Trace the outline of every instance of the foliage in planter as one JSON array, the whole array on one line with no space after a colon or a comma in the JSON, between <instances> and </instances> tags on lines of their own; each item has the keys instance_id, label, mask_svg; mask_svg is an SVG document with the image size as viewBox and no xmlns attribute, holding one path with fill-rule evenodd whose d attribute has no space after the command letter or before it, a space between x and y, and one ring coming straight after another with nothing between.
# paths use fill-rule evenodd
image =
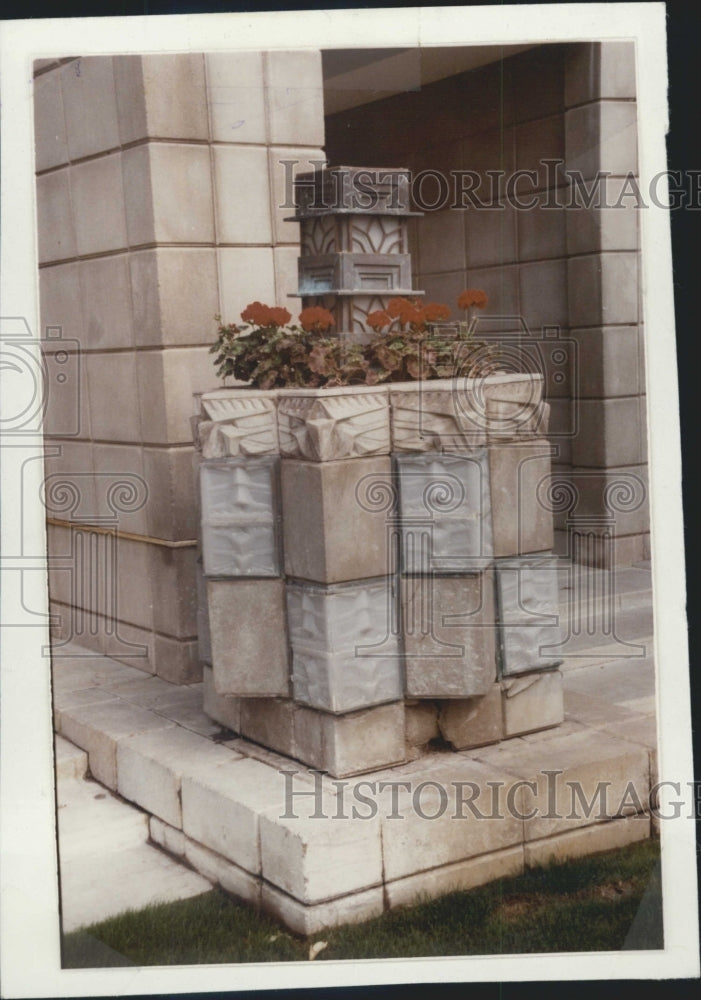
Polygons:
<instances>
[{"instance_id":1,"label":"foliage in planter","mask_svg":"<svg viewBox=\"0 0 701 1000\"><path fill-rule=\"evenodd\" d=\"M327 335L334 322L332 314L322 307L310 307L300 312L298 324L291 324L291 315L286 309L269 307L257 302L250 304L241 314L243 325L219 323L218 337L210 352L216 354L215 363L219 377L233 377L258 388L366 385L402 381L488 374L497 369L496 349L474 340L478 310L487 306L487 295L479 290L465 290L458 299L458 306L467 313L468 319L451 324L450 329L440 326L451 317L448 305L401 298L391 299L386 309L371 313L366 321L376 334L369 343L362 345Z\"/></svg>"}]
</instances>

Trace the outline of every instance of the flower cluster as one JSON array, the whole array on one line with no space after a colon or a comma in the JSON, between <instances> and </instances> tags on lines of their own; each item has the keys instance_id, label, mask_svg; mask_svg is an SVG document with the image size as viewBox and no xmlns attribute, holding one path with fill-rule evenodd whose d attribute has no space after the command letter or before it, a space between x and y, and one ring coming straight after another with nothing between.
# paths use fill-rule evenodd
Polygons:
<instances>
[{"instance_id":1,"label":"flower cluster","mask_svg":"<svg viewBox=\"0 0 701 1000\"><path fill-rule=\"evenodd\" d=\"M468 311L469 321L452 324L449 332L439 326L451 317L451 309L445 304L398 297L390 299L385 308L369 313L365 322L376 334L367 344L350 343L327 334L335 322L332 312L320 306L306 307L299 315L299 324L289 326L291 315L286 309L267 306L257 301L249 304L240 315L245 327L219 324L219 337L210 352L216 353L217 373L223 377L232 376L259 388L294 386L316 387L355 384L373 385L383 382L449 377L455 374L456 358L460 357L463 368L467 357L467 368L478 375L494 368L493 352L472 341L477 321L474 310L486 307L488 296L481 290L467 289L458 297L458 307Z\"/></svg>"}]
</instances>

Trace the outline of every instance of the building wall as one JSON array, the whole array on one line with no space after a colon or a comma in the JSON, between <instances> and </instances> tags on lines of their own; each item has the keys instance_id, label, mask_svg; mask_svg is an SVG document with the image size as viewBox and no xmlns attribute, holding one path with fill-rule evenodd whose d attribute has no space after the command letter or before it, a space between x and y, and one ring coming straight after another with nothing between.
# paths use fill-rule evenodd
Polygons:
<instances>
[{"instance_id":1,"label":"building wall","mask_svg":"<svg viewBox=\"0 0 701 1000\"><path fill-rule=\"evenodd\" d=\"M298 225L285 221L283 160L319 160L324 139L321 61L319 52L248 53L94 57L36 63L35 114L41 321L50 363L69 372L63 393L49 393L45 424L47 438L45 500L47 506L52 610L62 617L57 634L182 683L199 678L196 652L196 504L190 422L193 393L218 386L209 349L216 334L215 314L233 322L251 300L284 303L297 286Z\"/></svg>"},{"instance_id":2,"label":"building wall","mask_svg":"<svg viewBox=\"0 0 701 1000\"><path fill-rule=\"evenodd\" d=\"M629 563L647 557L647 506L638 502L645 492L646 470L644 373L638 270L639 246L637 214L629 197L622 209L568 208L571 197L565 171L577 169L589 184L600 169L609 172L607 201L615 204L627 173L637 176L635 80L635 52L631 42L543 46L409 92L327 117L327 151L330 164L405 166L413 170L417 207L426 212L413 229L414 287L425 291L427 299L454 304L463 287L482 287L491 300L480 326L512 347L523 340L523 322L530 333L529 355L541 357L550 405L554 472L577 492L570 508L556 511L559 552L572 551L572 531L578 524L599 538L611 531L606 489L621 481L636 494L628 509L615 511L615 542L577 550L585 561ZM479 200L477 206L461 191L451 171L473 172L478 176L461 181ZM533 171L535 175L513 179L517 171ZM446 177L443 189L435 174Z\"/></svg>"}]
</instances>

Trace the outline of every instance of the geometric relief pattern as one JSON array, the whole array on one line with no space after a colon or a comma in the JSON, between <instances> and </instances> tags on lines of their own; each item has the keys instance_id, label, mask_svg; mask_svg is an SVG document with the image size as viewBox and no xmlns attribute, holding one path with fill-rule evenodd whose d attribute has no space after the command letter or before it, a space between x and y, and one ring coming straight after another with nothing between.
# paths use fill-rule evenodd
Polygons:
<instances>
[{"instance_id":1,"label":"geometric relief pattern","mask_svg":"<svg viewBox=\"0 0 701 1000\"><path fill-rule=\"evenodd\" d=\"M326 255L333 252L337 249L336 242L336 220L334 216L327 215L303 220L301 224L301 257Z\"/></svg>"},{"instance_id":2,"label":"geometric relief pattern","mask_svg":"<svg viewBox=\"0 0 701 1000\"><path fill-rule=\"evenodd\" d=\"M291 583L287 584L287 605L293 667L293 693L296 701L330 712L343 713L402 698L398 637L394 623L390 580L382 579L358 584L321 587Z\"/></svg>"},{"instance_id":3,"label":"geometric relief pattern","mask_svg":"<svg viewBox=\"0 0 701 1000\"><path fill-rule=\"evenodd\" d=\"M275 474L277 459L264 458L200 463L200 478L202 513L202 543L204 570L206 576L278 576L280 571L276 507Z\"/></svg>"},{"instance_id":4,"label":"geometric relief pattern","mask_svg":"<svg viewBox=\"0 0 701 1000\"><path fill-rule=\"evenodd\" d=\"M496 570L501 672L504 677L541 669L553 668L563 662L558 650L562 643L558 597L557 570L558 560L554 557L523 557L496 561Z\"/></svg>"},{"instance_id":5,"label":"geometric relief pattern","mask_svg":"<svg viewBox=\"0 0 701 1000\"><path fill-rule=\"evenodd\" d=\"M275 400L272 395L261 395L252 390L250 395L243 393L233 394L229 393L225 396L208 395L202 398L202 409L206 419L199 421L198 435L204 459L215 458L277 454L278 450Z\"/></svg>"},{"instance_id":6,"label":"geometric relief pattern","mask_svg":"<svg viewBox=\"0 0 701 1000\"><path fill-rule=\"evenodd\" d=\"M429 453L394 455L399 482L402 546L402 571L409 574L444 573L473 571L487 565L493 554L487 449L477 449L468 456Z\"/></svg>"},{"instance_id":7,"label":"geometric relief pattern","mask_svg":"<svg viewBox=\"0 0 701 1000\"><path fill-rule=\"evenodd\" d=\"M388 397L386 391L359 392L356 388L345 393L341 389L331 394L306 394L281 396L278 410L278 429L281 455L288 457L296 457L317 461L323 461L377 454L388 454L390 446Z\"/></svg>"},{"instance_id":8,"label":"geometric relief pattern","mask_svg":"<svg viewBox=\"0 0 701 1000\"><path fill-rule=\"evenodd\" d=\"M353 218L350 231L352 251L371 254L388 253L401 253L403 249L405 224L401 218L387 216L362 216Z\"/></svg>"},{"instance_id":9,"label":"geometric relief pattern","mask_svg":"<svg viewBox=\"0 0 701 1000\"><path fill-rule=\"evenodd\" d=\"M468 388L458 380L444 379L442 384L421 383L416 386L390 389L394 451L411 452L431 451L438 452L465 452L476 446L486 444L486 424L475 408Z\"/></svg>"}]
</instances>

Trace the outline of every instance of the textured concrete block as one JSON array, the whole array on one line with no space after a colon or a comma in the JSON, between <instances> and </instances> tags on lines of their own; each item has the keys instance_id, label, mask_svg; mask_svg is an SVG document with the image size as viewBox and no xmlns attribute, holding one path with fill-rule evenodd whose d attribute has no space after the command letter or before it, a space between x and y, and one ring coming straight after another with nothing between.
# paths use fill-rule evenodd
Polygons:
<instances>
[{"instance_id":1,"label":"textured concrete block","mask_svg":"<svg viewBox=\"0 0 701 1000\"><path fill-rule=\"evenodd\" d=\"M80 275L82 314L91 349L125 348L133 346L134 340L131 306L131 290L127 255L116 256L83 261L79 265Z\"/></svg>"},{"instance_id":2,"label":"textured concrete block","mask_svg":"<svg viewBox=\"0 0 701 1000\"><path fill-rule=\"evenodd\" d=\"M230 767L211 769L194 777L184 776L182 782L182 802L183 830L188 837L223 856L253 874L260 874L259 819L261 813L271 809L282 815L285 808L285 778L273 768L254 760L244 759L234 761Z\"/></svg>"},{"instance_id":3,"label":"textured concrete block","mask_svg":"<svg viewBox=\"0 0 701 1000\"><path fill-rule=\"evenodd\" d=\"M383 575L389 572L388 532L387 517L391 501L390 459L386 457L370 457L322 463L283 459L281 465L282 505L284 533L285 571L290 576L326 583L354 580ZM357 545L360 537L364 544Z\"/></svg>"},{"instance_id":4,"label":"textured concrete block","mask_svg":"<svg viewBox=\"0 0 701 1000\"><path fill-rule=\"evenodd\" d=\"M644 389L644 379L640 380L639 365L641 345L639 341L638 330L635 326L592 328L572 331L572 335L577 339L579 351L579 382L581 397L607 398L619 396L636 396Z\"/></svg>"},{"instance_id":5,"label":"textured concrete block","mask_svg":"<svg viewBox=\"0 0 701 1000\"><path fill-rule=\"evenodd\" d=\"M493 581L489 574L476 574L469 576L439 576L406 577L401 580L402 603L402 629L406 679L406 693L412 698L468 698L486 693L496 679L496 629L494 615Z\"/></svg>"},{"instance_id":6,"label":"textured concrete block","mask_svg":"<svg viewBox=\"0 0 701 1000\"><path fill-rule=\"evenodd\" d=\"M599 170L623 177L629 172L637 173L637 127L636 104L630 101L604 100L586 104L567 111L565 115L565 135L567 170L581 172L584 179L594 178Z\"/></svg>"},{"instance_id":7,"label":"textured concrete block","mask_svg":"<svg viewBox=\"0 0 701 1000\"><path fill-rule=\"evenodd\" d=\"M230 695L267 696L286 695L289 687L283 580L261 580L209 580L207 584L215 688L219 694Z\"/></svg>"},{"instance_id":8,"label":"textured concrete block","mask_svg":"<svg viewBox=\"0 0 701 1000\"><path fill-rule=\"evenodd\" d=\"M203 708L205 713L222 726L236 733L240 733L240 721L241 699L235 697L218 694L214 685L213 671L211 667L203 666Z\"/></svg>"},{"instance_id":9,"label":"textured concrete block","mask_svg":"<svg viewBox=\"0 0 701 1000\"><path fill-rule=\"evenodd\" d=\"M156 733L147 733L122 740L117 749L117 787L120 794L129 801L136 803L148 812L157 816L173 827L181 828L182 820L180 800L182 775L220 767L228 767L235 761L241 759L241 755L230 749L219 746L204 738L179 727L173 727Z\"/></svg>"},{"instance_id":10,"label":"textured concrete block","mask_svg":"<svg viewBox=\"0 0 701 1000\"><path fill-rule=\"evenodd\" d=\"M534 868L592 854L601 851L615 850L649 838L651 829L650 816L646 814L637 814L558 834L550 838L531 842L524 845L525 861L526 868Z\"/></svg>"},{"instance_id":11,"label":"textured concrete block","mask_svg":"<svg viewBox=\"0 0 701 1000\"><path fill-rule=\"evenodd\" d=\"M516 876L524 872L524 849L519 845L472 859L444 866L390 882L385 887L389 908L416 904L428 898L432 898L454 892L472 889L498 879Z\"/></svg>"},{"instance_id":12,"label":"textured concrete block","mask_svg":"<svg viewBox=\"0 0 701 1000\"><path fill-rule=\"evenodd\" d=\"M496 575L499 627L499 656L502 677L559 665L562 658L561 648L563 636L560 620L557 570L559 561L554 558L526 558L498 561L496 565Z\"/></svg>"},{"instance_id":13,"label":"textured concrete block","mask_svg":"<svg viewBox=\"0 0 701 1000\"><path fill-rule=\"evenodd\" d=\"M202 548L205 575L210 576L242 577L246 576L273 577L279 574L276 487L276 464L274 459L264 457L246 460L238 458L215 462L203 462L200 467L200 487L202 518Z\"/></svg>"},{"instance_id":14,"label":"textured concrete block","mask_svg":"<svg viewBox=\"0 0 701 1000\"><path fill-rule=\"evenodd\" d=\"M606 531L610 534L614 528L616 536L644 533L649 530L649 504L646 466L641 465L601 470L593 469L575 469L567 476L573 490L571 510L567 513L573 530L580 532L584 539L589 533L600 536ZM592 523L592 518L603 517L607 523L598 526Z\"/></svg>"},{"instance_id":15,"label":"textured concrete block","mask_svg":"<svg viewBox=\"0 0 701 1000\"><path fill-rule=\"evenodd\" d=\"M295 701L331 712L346 712L396 700L402 696L398 636L394 617L392 588L386 578L349 585L337 585L324 588L301 584L287 584L287 604L290 640L292 647L292 680Z\"/></svg>"},{"instance_id":16,"label":"textured concrete block","mask_svg":"<svg viewBox=\"0 0 701 1000\"><path fill-rule=\"evenodd\" d=\"M579 400L579 431L572 443L572 459L575 466L600 468L605 467L638 465L646 459L644 419L638 397Z\"/></svg>"},{"instance_id":17,"label":"textured concrete block","mask_svg":"<svg viewBox=\"0 0 701 1000\"><path fill-rule=\"evenodd\" d=\"M564 719L564 709L562 685L562 674L558 671L547 671L534 674L528 674L502 682L502 701L504 720L504 736L507 738L559 725Z\"/></svg>"},{"instance_id":18,"label":"textured concrete block","mask_svg":"<svg viewBox=\"0 0 701 1000\"><path fill-rule=\"evenodd\" d=\"M130 122L131 128L123 136L123 143L147 137L194 140L207 140L209 136L203 55L196 53L144 55L140 57L141 73L123 74L122 87L127 79L137 91L133 94L128 91L121 93L120 113L133 104L143 103L144 119L132 117Z\"/></svg>"},{"instance_id":19,"label":"textured concrete block","mask_svg":"<svg viewBox=\"0 0 701 1000\"><path fill-rule=\"evenodd\" d=\"M272 230L267 150L262 146L213 146L214 162L215 210L218 242L222 244L270 244L272 240Z\"/></svg>"},{"instance_id":20,"label":"textured concrete block","mask_svg":"<svg viewBox=\"0 0 701 1000\"><path fill-rule=\"evenodd\" d=\"M516 781L503 769L497 769L460 755L454 755L446 767L432 769L429 776L419 770L420 760L400 775L409 784L408 790L397 793L397 809L381 814L385 878L386 882L522 844L523 824L517 813L521 810L521 788L511 790Z\"/></svg>"},{"instance_id":21,"label":"textured concrete block","mask_svg":"<svg viewBox=\"0 0 701 1000\"><path fill-rule=\"evenodd\" d=\"M491 507L494 553L497 557L549 550L553 543L552 512L543 500L547 493L550 471L550 445L545 440L529 442L491 445L489 449L489 476L491 488Z\"/></svg>"},{"instance_id":22,"label":"textured concrete block","mask_svg":"<svg viewBox=\"0 0 701 1000\"><path fill-rule=\"evenodd\" d=\"M117 115L117 108L112 58L107 56L81 57L59 71L63 98L69 154L72 161L107 150L114 149L120 145Z\"/></svg>"},{"instance_id":23,"label":"textured concrete block","mask_svg":"<svg viewBox=\"0 0 701 1000\"><path fill-rule=\"evenodd\" d=\"M558 259L522 264L519 268L519 286L520 308L513 312L523 318L531 331L537 331L544 326L558 326L566 329L570 322L568 304L567 265L566 260Z\"/></svg>"},{"instance_id":24,"label":"textured concrete block","mask_svg":"<svg viewBox=\"0 0 701 1000\"><path fill-rule=\"evenodd\" d=\"M192 400L195 394L210 390L213 384L212 363L208 350L205 346L189 348L171 348L159 350L143 350L139 352L138 359L137 379L142 426L146 429L143 435L151 445L175 444L190 445L192 441L192 428L190 420L190 406L182 406L182 399Z\"/></svg>"},{"instance_id":25,"label":"textured concrete block","mask_svg":"<svg viewBox=\"0 0 701 1000\"><path fill-rule=\"evenodd\" d=\"M223 389L205 393L201 397L202 417L198 429L203 458L213 458L278 454L279 449L276 411L277 407L277 393L273 391Z\"/></svg>"},{"instance_id":26,"label":"textured concrete block","mask_svg":"<svg viewBox=\"0 0 701 1000\"><path fill-rule=\"evenodd\" d=\"M430 701L405 701L405 727L407 755L410 759L415 759L423 748L432 740L441 736L438 721L438 705Z\"/></svg>"},{"instance_id":27,"label":"textured concrete block","mask_svg":"<svg viewBox=\"0 0 701 1000\"><path fill-rule=\"evenodd\" d=\"M570 322L573 327L599 327L609 324L616 325L637 324L639 317L638 288L638 256L633 252L593 254L568 260L568 278Z\"/></svg>"},{"instance_id":28,"label":"textured concrete block","mask_svg":"<svg viewBox=\"0 0 701 1000\"><path fill-rule=\"evenodd\" d=\"M194 451L190 446L180 447L144 448L142 452L143 460L144 478L149 488L149 501L146 506L147 533L153 537L173 541L183 541L195 539L198 533L198 508L193 470Z\"/></svg>"},{"instance_id":29,"label":"textured concrete block","mask_svg":"<svg viewBox=\"0 0 701 1000\"><path fill-rule=\"evenodd\" d=\"M584 43L572 46L568 52L565 64L565 105L569 107L601 98L620 99L636 97L636 80L635 47L633 42L608 41L597 43Z\"/></svg>"},{"instance_id":30,"label":"textured concrete block","mask_svg":"<svg viewBox=\"0 0 701 1000\"><path fill-rule=\"evenodd\" d=\"M323 714L321 718L323 749L323 767L336 779L403 762L406 756L405 743L404 712L403 702L397 702L339 716Z\"/></svg>"},{"instance_id":31,"label":"textured concrete block","mask_svg":"<svg viewBox=\"0 0 701 1000\"><path fill-rule=\"evenodd\" d=\"M280 698L242 698L240 702L240 732L242 736L288 756L294 756L294 725L295 705L291 700Z\"/></svg>"},{"instance_id":32,"label":"textured concrete block","mask_svg":"<svg viewBox=\"0 0 701 1000\"><path fill-rule=\"evenodd\" d=\"M38 255L40 264L50 261L56 261L74 257L76 252L76 244L69 180L69 168L65 168L37 178Z\"/></svg>"},{"instance_id":33,"label":"textured concrete block","mask_svg":"<svg viewBox=\"0 0 701 1000\"><path fill-rule=\"evenodd\" d=\"M194 546L179 548L152 545L148 547L153 600L153 626L156 631L181 639L191 638L197 634L197 591L196 568L197 551Z\"/></svg>"},{"instance_id":34,"label":"textured concrete block","mask_svg":"<svg viewBox=\"0 0 701 1000\"><path fill-rule=\"evenodd\" d=\"M334 390L289 390L280 394L277 411L281 454L286 457L299 458L322 462L353 457L388 454L390 449L388 393L386 389L344 387Z\"/></svg>"},{"instance_id":35,"label":"textured concrete block","mask_svg":"<svg viewBox=\"0 0 701 1000\"><path fill-rule=\"evenodd\" d=\"M273 886L263 882L261 890L261 905L264 910L276 917L297 934L307 936L317 934L325 928L345 924L363 922L381 915L384 909L382 888L378 887L319 904L306 906Z\"/></svg>"},{"instance_id":36,"label":"textured concrete block","mask_svg":"<svg viewBox=\"0 0 701 1000\"><path fill-rule=\"evenodd\" d=\"M125 209L125 196L122 181L122 153L115 153L75 165L70 168L71 192L76 238L76 247L78 255L86 255L121 249L128 245Z\"/></svg>"},{"instance_id":37,"label":"textured concrete block","mask_svg":"<svg viewBox=\"0 0 701 1000\"><path fill-rule=\"evenodd\" d=\"M209 880L237 898L258 906L260 898L261 885L260 880L243 869L227 860L220 855L197 843L189 838L185 838L185 859L193 868Z\"/></svg>"},{"instance_id":38,"label":"textured concrete block","mask_svg":"<svg viewBox=\"0 0 701 1000\"><path fill-rule=\"evenodd\" d=\"M128 149L123 155L124 187L127 193L126 210L127 228L131 247L155 242L172 243L214 243L214 229L211 175L208 148L204 145L193 145L172 142L168 143L150 143ZM182 205L182 211L173 212L173 205Z\"/></svg>"},{"instance_id":39,"label":"textured concrete block","mask_svg":"<svg viewBox=\"0 0 701 1000\"><path fill-rule=\"evenodd\" d=\"M336 816L336 797L323 794L311 797L291 797L284 814L274 811L260 816L260 839L263 878L298 900L308 905L381 884L383 879L380 824L377 818L350 817L340 818ZM330 818L320 820L319 813Z\"/></svg>"},{"instance_id":40,"label":"textured concrete block","mask_svg":"<svg viewBox=\"0 0 701 1000\"><path fill-rule=\"evenodd\" d=\"M62 340L70 338L83 342L83 329L79 268L79 263L71 263L39 269L40 309L43 336L47 326L61 327L61 337L52 341L47 339L41 350L47 353L60 349ZM39 239L42 240L42 226L39 225ZM72 344L72 350L76 349L78 345ZM73 224L69 222L69 230Z\"/></svg>"},{"instance_id":41,"label":"textured concrete block","mask_svg":"<svg viewBox=\"0 0 701 1000\"><path fill-rule=\"evenodd\" d=\"M162 730L173 726L170 721L154 713L128 703L108 701L104 703L79 706L62 710L60 719L61 735L88 752L91 772L94 778L111 789L117 789L117 744L123 739L137 733L153 729Z\"/></svg>"},{"instance_id":42,"label":"textured concrete block","mask_svg":"<svg viewBox=\"0 0 701 1000\"><path fill-rule=\"evenodd\" d=\"M437 380L412 384L405 383L390 387L392 446L393 452L469 452L486 443L486 415L484 406L471 384L457 380Z\"/></svg>"},{"instance_id":43,"label":"textured concrete block","mask_svg":"<svg viewBox=\"0 0 701 1000\"><path fill-rule=\"evenodd\" d=\"M94 438L101 441L124 442L138 442L142 439L136 379L136 358L132 352L114 353L92 353L84 359L87 375L87 385L89 394L91 427ZM112 390L115 385L120 385L120 393L112 397ZM109 470L115 473L125 471L119 468ZM111 404L106 406L106 400L111 398Z\"/></svg>"},{"instance_id":44,"label":"textured concrete block","mask_svg":"<svg viewBox=\"0 0 701 1000\"><path fill-rule=\"evenodd\" d=\"M66 163L69 159L68 154L66 128L64 114L62 93L59 73L45 75L34 82L34 119L35 141L35 162L37 171L46 170Z\"/></svg>"},{"instance_id":45,"label":"textured concrete block","mask_svg":"<svg viewBox=\"0 0 701 1000\"><path fill-rule=\"evenodd\" d=\"M192 247L159 247L159 248L130 253L128 262L131 282L131 310L133 317L135 342L139 346L189 345L198 342L205 330L212 330L212 340L215 334L214 316L219 310L216 252L212 249ZM190 294L193 287L198 289L197 295ZM188 274L188 282L183 282L183 274Z\"/></svg>"},{"instance_id":46,"label":"textured concrete block","mask_svg":"<svg viewBox=\"0 0 701 1000\"><path fill-rule=\"evenodd\" d=\"M217 251L221 308L221 314L225 322L238 322L242 311L253 301L270 302L275 300L276 296L273 249L268 247L248 247L244 248L222 248Z\"/></svg>"},{"instance_id":47,"label":"textured concrete block","mask_svg":"<svg viewBox=\"0 0 701 1000\"><path fill-rule=\"evenodd\" d=\"M400 496L402 546L402 571L408 573L453 572L476 570L492 557L492 542L489 479L486 449L478 449L469 456L425 454L421 455L399 454L395 456Z\"/></svg>"},{"instance_id":48,"label":"textured concrete block","mask_svg":"<svg viewBox=\"0 0 701 1000\"><path fill-rule=\"evenodd\" d=\"M212 141L217 142L266 143L265 92L263 74L263 56L260 52L238 51L206 54L207 94Z\"/></svg>"},{"instance_id":49,"label":"textured concrete block","mask_svg":"<svg viewBox=\"0 0 701 1000\"><path fill-rule=\"evenodd\" d=\"M265 54L265 73L270 139L274 144L324 146L324 112L321 55L319 51L304 51L271 51Z\"/></svg>"},{"instance_id":50,"label":"textured concrete block","mask_svg":"<svg viewBox=\"0 0 701 1000\"><path fill-rule=\"evenodd\" d=\"M504 729L502 703L502 692L499 684L494 683L485 695L464 700L442 702L438 721L441 735L456 750L461 750L497 742L504 738Z\"/></svg>"},{"instance_id":51,"label":"textured concrete block","mask_svg":"<svg viewBox=\"0 0 701 1000\"><path fill-rule=\"evenodd\" d=\"M647 749L600 732L594 740L589 729L581 732L534 741L505 741L498 746L484 749L478 753L479 760L535 783L535 789L529 788L520 807L525 818L525 841L529 842L643 811L649 794L649 766Z\"/></svg>"}]
</instances>

